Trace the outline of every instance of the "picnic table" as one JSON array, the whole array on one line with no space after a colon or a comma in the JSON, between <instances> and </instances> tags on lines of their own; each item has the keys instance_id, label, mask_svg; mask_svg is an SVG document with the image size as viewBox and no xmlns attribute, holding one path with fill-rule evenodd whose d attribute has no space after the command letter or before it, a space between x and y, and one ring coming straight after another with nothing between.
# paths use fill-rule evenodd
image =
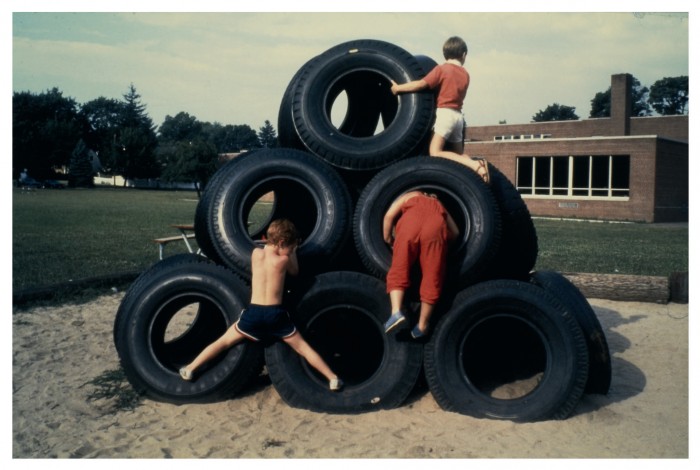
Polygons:
<instances>
[{"instance_id":1,"label":"picnic table","mask_svg":"<svg viewBox=\"0 0 700 470\"><path fill-rule=\"evenodd\" d=\"M194 228L194 224L171 224L171 227L176 229L179 233L179 235L153 239L155 243L157 243L159 251L159 259L162 260L164 256L164 250L166 245L173 242L184 241L190 254L195 252L189 240L195 238Z\"/></svg>"}]
</instances>

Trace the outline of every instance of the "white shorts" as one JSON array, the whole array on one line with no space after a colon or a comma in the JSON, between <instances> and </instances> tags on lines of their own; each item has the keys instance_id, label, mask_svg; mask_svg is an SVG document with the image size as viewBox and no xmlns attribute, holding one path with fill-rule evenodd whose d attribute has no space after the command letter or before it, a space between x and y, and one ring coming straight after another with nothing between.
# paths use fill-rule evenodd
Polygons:
<instances>
[{"instance_id":1,"label":"white shorts","mask_svg":"<svg viewBox=\"0 0 700 470\"><path fill-rule=\"evenodd\" d=\"M436 111L436 118L434 126L434 133L444 138L445 141L455 143L462 142L464 129L466 125L464 117L460 111L448 108L438 108Z\"/></svg>"}]
</instances>

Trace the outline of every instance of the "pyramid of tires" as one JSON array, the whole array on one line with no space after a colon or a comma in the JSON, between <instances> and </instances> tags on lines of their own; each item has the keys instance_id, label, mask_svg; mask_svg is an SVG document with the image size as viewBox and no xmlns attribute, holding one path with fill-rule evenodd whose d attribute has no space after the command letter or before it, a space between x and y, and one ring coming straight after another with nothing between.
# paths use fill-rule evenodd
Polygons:
<instances>
[{"instance_id":1,"label":"pyramid of tires","mask_svg":"<svg viewBox=\"0 0 700 470\"><path fill-rule=\"evenodd\" d=\"M158 262L140 276L127 291L116 316L113 338L129 383L154 399L175 403L208 402L229 398L258 383L264 365L274 388L288 405L320 412L355 413L400 406L424 376L432 396L443 409L478 417L530 421L566 418L584 393L607 393L611 376L609 351L602 328L586 299L565 277L555 272L533 272L538 250L535 229L525 203L508 179L491 164L489 186L464 165L426 155L435 105L431 92L392 96L390 79L400 83L420 78L436 64L431 58L413 55L395 45L377 40L357 40L340 44L307 61L292 78L281 101L278 121L279 147L246 152L221 167L207 185L195 213L195 237L203 255L177 255ZM460 238L450 248L447 284L432 319L429 341L413 341L407 329L387 336L382 328L391 311L384 281L393 253L382 237L382 215L396 197L415 188L436 193L460 227ZM285 303L301 333L347 384L341 392L329 392L327 381L286 345L242 342L205 367L192 383L181 380L177 371L234 323L250 299L250 255L271 220L282 217L292 220L303 235L298 252L301 274L287 281ZM332 123L333 104L343 96L348 104L341 123ZM409 290L409 326L417 320L419 296Z\"/></svg>"}]
</instances>

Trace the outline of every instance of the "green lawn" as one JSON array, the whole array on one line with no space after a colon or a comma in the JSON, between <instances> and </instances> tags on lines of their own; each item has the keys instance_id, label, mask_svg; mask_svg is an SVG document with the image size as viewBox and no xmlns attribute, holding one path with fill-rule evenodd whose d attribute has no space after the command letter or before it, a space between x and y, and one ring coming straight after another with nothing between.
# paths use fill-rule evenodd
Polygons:
<instances>
[{"instance_id":1,"label":"green lawn","mask_svg":"<svg viewBox=\"0 0 700 470\"><path fill-rule=\"evenodd\" d=\"M38 190L28 193L13 189L13 290L41 286L88 277L143 270L158 260L158 251L153 239L178 234L169 224L192 223L197 202L196 192L186 191L159 191L116 188ZM620 273L667 276L673 271L688 271L688 226L597 223L535 219L540 250L536 268L570 272ZM175 243L166 247L166 255L186 251L184 243Z\"/></svg>"}]
</instances>

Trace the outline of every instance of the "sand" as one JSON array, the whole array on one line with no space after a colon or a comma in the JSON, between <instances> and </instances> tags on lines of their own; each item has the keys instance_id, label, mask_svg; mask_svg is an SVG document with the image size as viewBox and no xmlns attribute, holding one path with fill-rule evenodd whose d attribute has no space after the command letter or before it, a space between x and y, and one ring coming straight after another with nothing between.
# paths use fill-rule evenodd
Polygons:
<instances>
[{"instance_id":1,"label":"sand","mask_svg":"<svg viewBox=\"0 0 700 470\"><path fill-rule=\"evenodd\" d=\"M334 415L295 409L285 404L265 376L241 397L206 405L172 405L145 399L134 410L113 412L114 398L87 399L96 388L88 382L120 367L112 339L113 320L123 294L117 292L88 303L15 310L12 317L12 458L39 458L451 458L656 458L689 459L688 305L621 302L596 299L590 300L603 326L612 355L613 378L609 395L585 395L571 417L565 420L518 424L513 422L475 418L441 410L427 389L418 390L403 407L357 415Z\"/></svg>"}]
</instances>

